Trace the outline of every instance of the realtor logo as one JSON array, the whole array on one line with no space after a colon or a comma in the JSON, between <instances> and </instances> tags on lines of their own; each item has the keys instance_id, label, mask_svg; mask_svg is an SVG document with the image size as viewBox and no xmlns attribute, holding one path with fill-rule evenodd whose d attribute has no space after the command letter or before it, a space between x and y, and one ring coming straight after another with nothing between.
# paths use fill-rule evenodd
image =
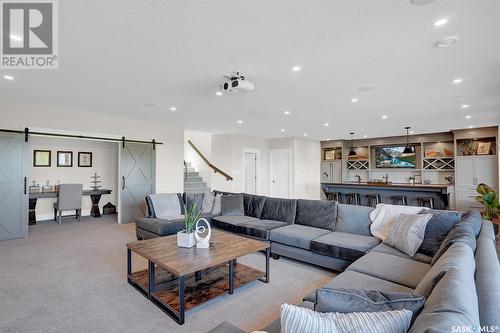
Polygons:
<instances>
[{"instance_id":1,"label":"realtor logo","mask_svg":"<svg viewBox=\"0 0 500 333\"><path fill-rule=\"evenodd\" d=\"M1 27L2 31L1 50L1 69L57 69L58 65L58 47L57 4L56 0L40 0L26 1L0 0L1 15L2 21Z\"/></svg>"}]
</instances>

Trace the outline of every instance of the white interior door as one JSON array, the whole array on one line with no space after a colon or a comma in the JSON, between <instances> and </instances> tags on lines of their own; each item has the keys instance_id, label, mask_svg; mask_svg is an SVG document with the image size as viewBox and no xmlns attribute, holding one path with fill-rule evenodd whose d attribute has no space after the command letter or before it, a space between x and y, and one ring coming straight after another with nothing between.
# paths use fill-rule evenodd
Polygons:
<instances>
[{"instance_id":1,"label":"white interior door","mask_svg":"<svg viewBox=\"0 0 500 333\"><path fill-rule=\"evenodd\" d=\"M271 178L271 196L274 197L285 198L289 198L291 194L290 188L291 178L291 151L272 151L270 155L270 162L271 168L270 172Z\"/></svg>"},{"instance_id":2,"label":"white interior door","mask_svg":"<svg viewBox=\"0 0 500 333\"><path fill-rule=\"evenodd\" d=\"M251 194L257 194L257 153L253 152L244 152L244 177L245 181L244 186L244 192Z\"/></svg>"}]
</instances>

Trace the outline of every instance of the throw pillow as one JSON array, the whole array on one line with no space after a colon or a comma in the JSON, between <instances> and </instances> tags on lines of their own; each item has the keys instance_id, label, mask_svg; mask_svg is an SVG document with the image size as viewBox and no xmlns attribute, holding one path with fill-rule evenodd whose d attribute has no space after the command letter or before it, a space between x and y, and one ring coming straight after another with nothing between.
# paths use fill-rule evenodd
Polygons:
<instances>
[{"instance_id":1,"label":"throw pillow","mask_svg":"<svg viewBox=\"0 0 500 333\"><path fill-rule=\"evenodd\" d=\"M396 333L406 333L410 325L412 312L407 310L399 310L380 312L328 313L321 313L305 308L286 304L281 305L281 333L358 333L373 332Z\"/></svg>"},{"instance_id":2,"label":"throw pillow","mask_svg":"<svg viewBox=\"0 0 500 333\"><path fill-rule=\"evenodd\" d=\"M243 195L241 194L234 194L232 195L226 195L222 196L221 201L221 212L223 216L244 216Z\"/></svg>"},{"instance_id":3,"label":"throw pillow","mask_svg":"<svg viewBox=\"0 0 500 333\"><path fill-rule=\"evenodd\" d=\"M203 208L202 213L206 214L210 214L212 211L214 204L215 197L212 192L208 191L207 190L204 194L203 203Z\"/></svg>"},{"instance_id":4,"label":"throw pillow","mask_svg":"<svg viewBox=\"0 0 500 333\"><path fill-rule=\"evenodd\" d=\"M458 223L450 232L445 238L436 254L434 256L432 260L431 265L433 265L448 249L451 245L458 242L467 244L472 250L474 252L476 248L476 243L475 232L473 228L470 224L464 223Z\"/></svg>"},{"instance_id":5,"label":"throw pillow","mask_svg":"<svg viewBox=\"0 0 500 333\"><path fill-rule=\"evenodd\" d=\"M193 205L196 205L196 210L198 211L202 211L203 209L204 193L185 193L185 197L186 207L187 210L190 210Z\"/></svg>"},{"instance_id":6,"label":"throw pillow","mask_svg":"<svg viewBox=\"0 0 500 333\"><path fill-rule=\"evenodd\" d=\"M477 238L481 230L482 226L482 217L479 211L475 210L469 210L462 216L461 223L469 225L473 228L475 234L475 238Z\"/></svg>"},{"instance_id":7,"label":"throw pillow","mask_svg":"<svg viewBox=\"0 0 500 333\"><path fill-rule=\"evenodd\" d=\"M456 224L460 222L461 213L454 211L433 211L425 209L418 214L427 214L431 213L432 215L426 226L423 242L417 252L433 257L437 252L444 239Z\"/></svg>"},{"instance_id":8,"label":"throw pillow","mask_svg":"<svg viewBox=\"0 0 500 333\"><path fill-rule=\"evenodd\" d=\"M413 257L422 243L424 238L426 226L433 214L413 214L415 215L400 214L399 217L390 227L389 233L387 237L383 242L412 257Z\"/></svg>"},{"instance_id":9,"label":"throw pillow","mask_svg":"<svg viewBox=\"0 0 500 333\"><path fill-rule=\"evenodd\" d=\"M406 310L412 311L414 319L420 312L425 304L425 297L406 293L386 292L375 290L353 289L345 289L341 288L337 289L321 288L316 290L316 298L315 311L322 312L338 312L342 313L357 312L376 312L407 309Z\"/></svg>"},{"instance_id":10,"label":"throw pillow","mask_svg":"<svg viewBox=\"0 0 500 333\"><path fill-rule=\"evenodd\" d=\"M215 215L221 215L221 202L222 194L216 194L214 200L214 202L212 210L212 214Z\"/></svg>"}]
</instances>

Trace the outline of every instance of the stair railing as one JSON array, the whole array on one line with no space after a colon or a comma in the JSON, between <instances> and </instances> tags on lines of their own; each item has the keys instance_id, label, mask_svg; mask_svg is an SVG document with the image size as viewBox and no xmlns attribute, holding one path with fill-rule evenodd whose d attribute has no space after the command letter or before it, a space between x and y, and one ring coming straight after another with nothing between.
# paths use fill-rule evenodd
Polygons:
<instances>
[{"instance_id":1,"label":"stair railing","mask_svg":"<svg viewBox=\"0 0 500 333\"><path fill-rule=\"evenodd\" d=\"M214 173L218 173L225 177L226 179L226 181L232 181L233 179L233 177L232 177L225 172L220 169L212 164L208 160L198 148L189 140L188 141L189 144L193 149L200 157L205 163L207 166L211 168L214 172Z\"/></svg>"}]
</instances>

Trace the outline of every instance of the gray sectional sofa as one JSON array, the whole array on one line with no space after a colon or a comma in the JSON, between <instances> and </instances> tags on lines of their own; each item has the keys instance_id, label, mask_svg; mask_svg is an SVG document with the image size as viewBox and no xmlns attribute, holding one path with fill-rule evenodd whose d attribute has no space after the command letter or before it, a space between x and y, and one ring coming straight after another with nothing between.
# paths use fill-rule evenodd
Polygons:
<instances>
[{"instance_id":1,"label":"gray sectional sofa","mask_svg":"<svg viewBox=\"0 0 500 333\"><path fill-rule=\"evenodd\" d=\"M491 333L500 325L500 268L496 251L494 230L491 222L482 220L477 212L467 213L442 242L435 244L440 249L432 256L422 249L411 257L385 244L370 234L370 214L372 208L345 204L329 201L282 199L243 194L243 208L240 214L225 216L210 216L212 227L271 242L272 257L284 256L321 266L341 272L321 288L306 296L300 306L319 311L328 308L334 300L327 295L334 289L355 289L418 295L426 297L425 305L414 321L410 329L411 333L430 332L473 332L489 326ZM172 234L182 229L182 221L163 221L150 217L137 222L137 234L144 238L162 236L166 232ZM209 332L218 333L244 332L228 323L223 323ZM280 332L280 318L262 330L272 333Z\"/></svg>"}]
</instances>

